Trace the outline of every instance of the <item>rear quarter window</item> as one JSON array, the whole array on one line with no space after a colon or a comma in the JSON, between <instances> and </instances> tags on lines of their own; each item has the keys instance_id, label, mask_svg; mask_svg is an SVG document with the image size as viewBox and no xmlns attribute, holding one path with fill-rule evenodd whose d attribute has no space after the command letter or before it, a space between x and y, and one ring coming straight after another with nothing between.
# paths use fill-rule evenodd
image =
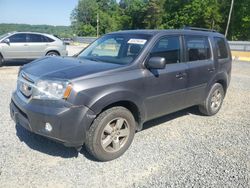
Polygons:
<instances>
[{"instance_id":1,"label":"rear quarter window","mask_svg":"<svg viewBox=\"0 0 250 188\"><path fill-rule=\"evenodd\" d=\"M217 53L218 55L218 59L224 59L229 57L229 56L226 44L225 39L221 37L214 37L215 44Z\"/></svg>"},{"instance_id":2,"label":"rear quarter window","mask_svg":"<svg viewBox=\"0 0 250 188\"><path fill-rule=\"evenodd\" d=\"M55 40L45 36L43 36L47 43L48 42L54 42Z\"/></svg>"}]
</instances>

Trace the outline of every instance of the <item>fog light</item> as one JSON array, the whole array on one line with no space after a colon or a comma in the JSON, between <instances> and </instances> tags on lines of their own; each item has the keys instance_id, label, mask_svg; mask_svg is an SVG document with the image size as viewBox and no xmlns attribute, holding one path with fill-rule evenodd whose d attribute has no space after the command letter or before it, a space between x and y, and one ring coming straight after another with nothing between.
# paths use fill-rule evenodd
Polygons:
<instances>
[{"instance_id":1,"label":"fog light","mask_svg":"<svg viewBox=\"0 0 250 188\"><path fill-rule=\"evenodd\" d=\"M52 130L52 125L51 127L50 123L46 123L45 125L45 129L46 131L51 132Z\"/></svg>"}]
</instances>

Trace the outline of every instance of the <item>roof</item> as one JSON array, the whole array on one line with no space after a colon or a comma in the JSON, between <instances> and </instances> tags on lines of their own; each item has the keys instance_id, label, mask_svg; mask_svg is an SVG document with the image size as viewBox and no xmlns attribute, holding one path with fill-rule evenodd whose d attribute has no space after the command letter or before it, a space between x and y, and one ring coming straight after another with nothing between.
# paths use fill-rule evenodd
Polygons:
<instances>
[{"instance_id":1,"label":"roof","mask_svg":"<svg viewBox=\"0 0 250 188\"><path fill-rule=\"evenodd\" d=\"M154 35L161 34L159 33L166 34L197 34L209 36L211 35L214 36L218 36L223 37L225 36L221 34L212 30L210 31L197 30L185 29L177 29L159 30L151 30L143 29L140 29L136 30L126 30L120 31L109 33L110 34L139 34Z\"/></svg>"},{"instance_id":2,"label":"roof","mask_svg":"<svg viewBox=\"0 0 250 188\"><path fill-rule=\"evenodd\" d=\"M26 31L28 32L22 31L24 32L15 31L14 32L10 32L10 34L22 33L29 34L35 34L46 35L50 35L51 37L51 34L46 33L32 32ZM52 34L52 36L53 36L53 35Z\"/></svg>"}]
</instances>

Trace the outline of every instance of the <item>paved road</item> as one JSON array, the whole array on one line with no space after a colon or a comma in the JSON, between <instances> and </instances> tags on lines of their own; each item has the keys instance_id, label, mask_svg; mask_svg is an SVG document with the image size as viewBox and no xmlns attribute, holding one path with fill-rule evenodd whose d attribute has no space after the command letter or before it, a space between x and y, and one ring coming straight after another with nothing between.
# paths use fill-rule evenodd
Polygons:
<instances>
[{"instance_id":1,"label":"paved road","mask_svg":"<svg viewBox=\"0 0 250 188\"><path fill-rule=\"evenodd\" d=\"M250 147L250 63L240 62L234 62L231 84L221 110L216 116L210 117L201 116L195 108L190 108L155 120L145 124L145 129L135 135L135 139L128 151L121 157L114 161L102 163L94 161L83 149L78 156L74 149L68 148L37 135L32 134L21 127L14 124L9 115L8 105L10 101L11 92L15 89L18 66L8 66L0 68L0 115L1 119L0 134L0 187L97 187L220 187L250 187Z\"/></svg>"}]
</instances>

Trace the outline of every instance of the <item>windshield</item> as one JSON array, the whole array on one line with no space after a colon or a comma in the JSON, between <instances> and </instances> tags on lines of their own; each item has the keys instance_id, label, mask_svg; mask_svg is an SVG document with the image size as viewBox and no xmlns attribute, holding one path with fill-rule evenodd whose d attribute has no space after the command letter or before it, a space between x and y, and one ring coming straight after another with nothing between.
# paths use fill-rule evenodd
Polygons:
<instances>
[{"instance_id":1,"label":"windshield","mask_svg":"<svg viewBox=\"0 0 250 188\"><path fill-rule=\"evenodd\" d=\"M148 41L150 37L150 35L118 35L110 34L112 35L107 35L98 39L89 46L78 55L78 58L83 59L87 59L95 61L99 61L103 62L119 64L128 64L132 62L140 53L141 51Z\"/></svg>"}]
</instances>

